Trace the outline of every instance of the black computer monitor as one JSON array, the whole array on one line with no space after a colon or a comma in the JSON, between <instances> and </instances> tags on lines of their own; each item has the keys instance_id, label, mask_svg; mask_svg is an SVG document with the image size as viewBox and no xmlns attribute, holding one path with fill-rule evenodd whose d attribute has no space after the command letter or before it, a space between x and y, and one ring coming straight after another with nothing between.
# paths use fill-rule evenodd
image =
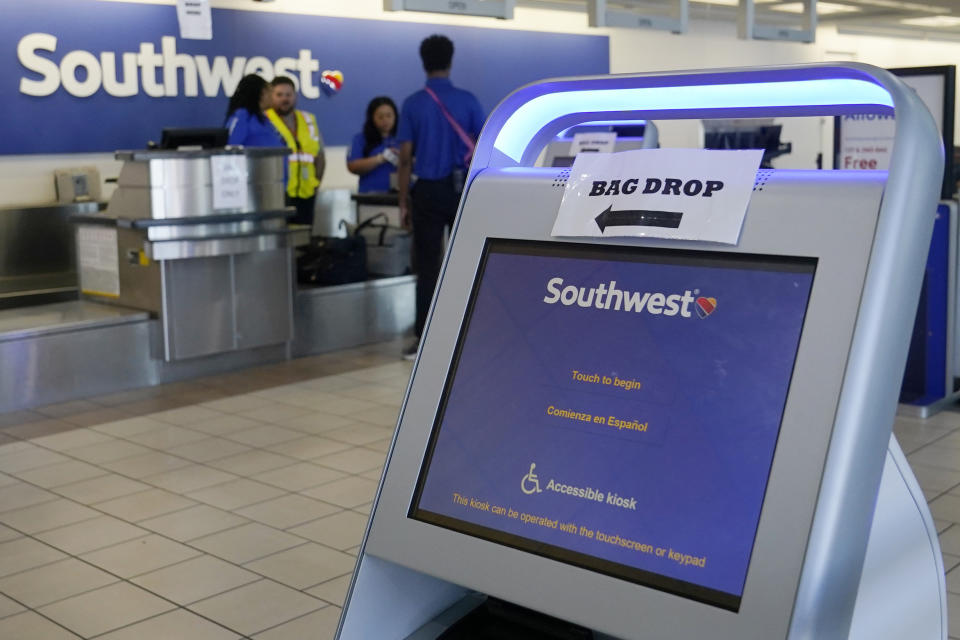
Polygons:
<instances>
[{"instance_id":1,"label":"black computer monitor","mask_svg":"<svg viewBox=\"0 0 960 640\"><path fill-rule=\"evenodd\" d=\"M160 149L176 149L184 147L191 147L207 149L212 148L220 148L226 146L228 138L228 131L224 128L163 128Z\"/></svg>"},{"instance_id":2,"label":"black computer monitor","mask_svg":"<svg viewBox=\"0 0 960 640\"><path fill-rule=\"evenodd\" d=\"M791 143L781 144L780 140L782 125L761 125L753 127L744 127L740 126L731 128L707 129L704 135L704 146L708 149L762 149L764 153L761 163L761 168L772 168L771 162L775 157L791 152Z\"/></svg>"}]
</instances>

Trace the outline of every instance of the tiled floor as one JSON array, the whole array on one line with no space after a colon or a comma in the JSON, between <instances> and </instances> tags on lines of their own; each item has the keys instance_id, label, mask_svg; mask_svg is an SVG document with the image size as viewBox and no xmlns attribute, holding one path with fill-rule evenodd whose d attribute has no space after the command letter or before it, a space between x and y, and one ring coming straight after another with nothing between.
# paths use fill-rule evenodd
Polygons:
<instances>
[{"instance_id":1,"label":"tiled floor","mask_svg":"<svg viewBox=\"0 0 960 640\"><path fill-rule=\"evenodd\" d=\"M0 414L0 639L55 640L78 637L111 640L225 639L294 640L332 638L411 367L398 357L403 345L395 342L146 390L126 392L27 411Z\"/></svg>"},{"instance_id":2,"label":"tiled floor","mask_svg":"<svg viewBox=\"0 0 960 640\"><path fill-rule=\"evenodd\" d=\"M0 638L17 640L85 638L108 640L230 639L293 640L332 638L411 366L397 359L402 344L389 343L199 380L0 415ZM941 533L951 612L960 610L960 414L960 407L924 421L898 419L896 430L928 498ZM960 638L960 614L951 616L950 638Z\"/></svg>"}]
</instances>

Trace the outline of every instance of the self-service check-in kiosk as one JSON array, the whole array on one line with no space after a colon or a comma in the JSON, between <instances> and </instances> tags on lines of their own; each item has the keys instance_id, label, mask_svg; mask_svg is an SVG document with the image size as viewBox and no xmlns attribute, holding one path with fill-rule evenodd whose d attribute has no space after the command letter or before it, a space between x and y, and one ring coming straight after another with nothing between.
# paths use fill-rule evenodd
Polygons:
<instances>
[{"instance_id":1,"label":"self-service check-in kiosk","mask_svg":"<svg viewBox=\"0 0 960 640\"><path fill-rule=\"evenodd\" d=\"M570 167L577 155L582 152L621 151L636 149L650 149L659 147L659 133L654 121L640 121L601 121L589 122L571 127L561 132L549 143L544 148L542 158L537 162L537 166L552 167Z\"/></svg>"},{"instance_id":2,"label":"self-service check-in kiosk","mask_svg":"<svg viewBox=\"0 0 960 640\"><path fill-rule=\"evenodd\" d=\"M941 173L942 153L933 121L914 94L889 73L866 65L846 64L553 80L521 88L495 109L480 138L448 253L339 627L340 639L527 638L735 639L946 638L944 570L936 533L922 494L891 431L924 264ZM559 237L552 234L564 198L577 197L583 175L532 166L544 145L569 126L598 119L784 117L895 111L897 129L890 172L764 171L757 175L738 237L730 244L643 237ZM622 216L615 224L685 228L677 212L649 211Z\"/></svg>"}]
</instances>

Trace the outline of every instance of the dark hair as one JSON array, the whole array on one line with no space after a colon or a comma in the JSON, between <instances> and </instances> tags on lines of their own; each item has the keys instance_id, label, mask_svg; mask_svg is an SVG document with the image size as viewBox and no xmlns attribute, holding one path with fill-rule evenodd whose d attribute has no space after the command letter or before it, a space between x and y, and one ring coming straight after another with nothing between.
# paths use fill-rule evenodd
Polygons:
<instances>
[{"instance_id":1,"label":"dark hair","mask_svg":"<svg viewBox=\"0 0 960 640\"><path fill-rule=\"evenodd\" d=\"M261 122L265 122L264 115L260 107L260 96L267 83L261 76L254 74L250 74L243 77L240 81L234 93L230 98L225 119L229 119L232 114L239 108L244 108L251 114L255 115Z\"/></svg>"},{"instance_id":2,"label":"dark hair","mask_svg":"<svg viewBox=\"0 0 960 640\"><path fill-rule=\"evenodd\" d=\"M288 85L296 89L296 86L293 80L287 76L281 75L275 77L270 83L271 87L276 87L280 85Z\"/></svg>"},{"instance_id":3,"label":"dark hair","mask_svg":"<svg viewBox=\"0 0 960 640\"><path fill-rule=\"evenodd\" d=\"M428 73L436 71L442 71L450 69L454 50L454 46L451 40L445 36L436 34L428 37L421 42L420 49L420 54L423 64L424 70Z\"/></svg>"},{"instance_id":4,"label":"dark hair","mask_svg":"<svg viewBox=\"0 0 960 640\"><path fill-rule=\"evenodd\" d=\"M363 157L367 157L370 153L372 149L382 143L382 135L373 122L373 115L378 108L384 105L390 106L394 113L395 119L394 124L390 132L391 137L396 135L398 118L397 108L394 102L390 97L384 96L379 96L372 99L369 103L366 110L366 118L363 129L363 133L365 142L363 150Z\"/></svg>"}]
</instances>

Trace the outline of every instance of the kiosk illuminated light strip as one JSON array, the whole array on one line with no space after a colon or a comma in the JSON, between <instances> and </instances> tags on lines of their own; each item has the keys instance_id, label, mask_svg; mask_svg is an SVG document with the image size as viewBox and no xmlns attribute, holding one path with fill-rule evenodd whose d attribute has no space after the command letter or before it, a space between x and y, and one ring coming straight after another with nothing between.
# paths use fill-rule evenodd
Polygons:
<instances>
[{"instance_id":1,"label":"kiosk illuminated light strip","mask_svg":"<svg viewBox=\"0 0 960 640\"><path fill-rule=\"evenodd\" d=\"M545 94L532 99L518 107L503 124L494 142L494 146L515 161L520 161L527 144L539 129L554 119L571 113L651 111L662 110L682 110L694 112L701 108L720 109L766 108L803 106L859 105L872 108L893 108L892 99L886 89L872 81L848 78L826 78L793 81L615 89L566 91Z\"/></svg>"},{"instance_id":2,"label":"kiosk illuminated light strip","mask_svg":"<svg viewBox=\"0 0 960 640\"><path fill-rule=\"evenodd\" d=\"M408 517L735 611L739 608L815 270L815 259L488 239Z\"/></svg>"}]
</instances>

